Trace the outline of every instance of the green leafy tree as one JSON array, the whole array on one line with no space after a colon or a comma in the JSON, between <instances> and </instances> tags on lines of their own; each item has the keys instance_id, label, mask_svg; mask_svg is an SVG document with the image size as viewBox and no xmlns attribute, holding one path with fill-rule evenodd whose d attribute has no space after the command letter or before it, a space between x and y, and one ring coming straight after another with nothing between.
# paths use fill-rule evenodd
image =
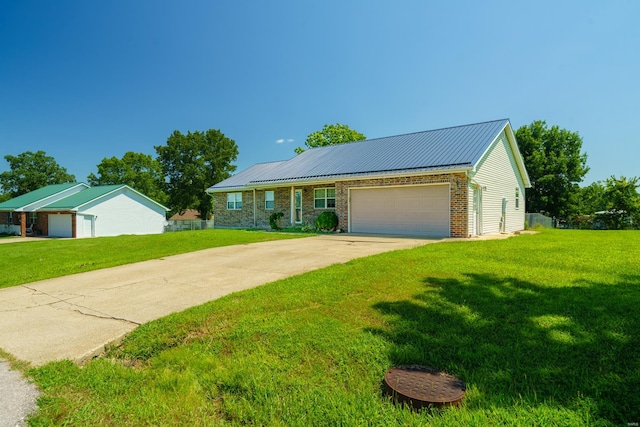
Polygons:
<instances>
[{"instance_id":1,"label":"green leafy tree","mask_svg":"<svg viewBox=\"0 0 640 427\"><path fill-rule=\"evenodd\" d=\"M16 197L38 189L48 185L75 182L75 176L67 173L66 168L60 166L53 157L47 156L44 151L40 150L36 152L27 151L16 156L8 155L4 156L5 160L9 163L10 170L0 173L0 184L4 193L8 194L10 198Z\"/></svg>"},{"instance_id":2,"label":"green leafy tree","mask_svg":"<svg viewBox=\"0 0 640 427\"><path fill-rule=\"evenodd\" d=\"M331 125L325 124L322 130L309 134L305 142L307 149L311 148L335 145L344 143L365 140L366 136L356 131L351 129L346 125L338 123ZM299 154L305 151L305 149L301 147L297 147L294 151Z\"/></svg>"},{"instance_id":3,"label":"green leafy tree","mask_svg":"<svg viewBox=\"0 0 640 427\"><path fill-rule=\"evenodd\" d=\"M606 210L605 187L601 181L598 181L580 189L580 198L579 213L585 215L591 215L596 212Z\"/></svg>"},{"instance_id":4,"label":"green leafy tree","mask_svg":"<svg viewBox=\"0 0 640 427\"><path fill-rule=\"evenodd\" d=\"M168 197L164 189L165 180L161 164L150 155L132 152L131 151L124 154L124 156L120 159L116 157L105 158L97 165L98 175L92 173L87 177L89 184L93 186L98 185L125 184L140 192L163 205L168 202Z\"/></svg>"},{"instance_id":5,"label":"green leafy tree","mask_svg":"<svg viewBox=\"0 0 640 427\"><path fill-rule=\"evenodd\" d=\"M640 185L640 178L636 177L631 178L610 176L606 181L604 190L605 208L604 220L608 229L638 228L640 217L640 195L637 190Z\"/></svg>"},{"instance_id":6,"label":"green leafy tree","mask_svg":"<svg viewBox=\"0 0 640 427\"><path fill-rule=\"evenodd\" d=\"M212 209L212 203L211 196L205 192L207 188L229 177L236 168L232 163L237 159L238 148L234 140L227 137L219 130L210 129L204 132L199 131L189 132L185 135L176 130L167 140L166 146L155 146L164 175L169 199L168 203L173 212L179 212L193 207L198 210L201 218L208 219Z\"/></svg>"},{"instance_id":7,"label":"green leafy tree","mask_svg":"<svg viewBox=\"0 0 640 427\"><path fill-rule=\"evenodd\" d=\"M569 131L555 126L548 128L546 122L538 120L519 128L515 133L519 148L522 154L531 180L532 188L527 190L526 195L527 210L531 212L539 212L543 211L555 217L565 218L576 212L579 208L579 184L589 170L586 164L587 155L581 152L582 146L582 139L578 133Z\"/></svg>"}]
</instances>

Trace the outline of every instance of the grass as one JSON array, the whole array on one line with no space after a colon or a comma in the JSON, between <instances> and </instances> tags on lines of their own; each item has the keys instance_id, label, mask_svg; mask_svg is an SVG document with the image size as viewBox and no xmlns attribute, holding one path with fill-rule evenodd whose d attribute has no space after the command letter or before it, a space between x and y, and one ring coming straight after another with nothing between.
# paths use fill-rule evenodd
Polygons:
<instances>
[{"instance_id":1,"label":"grass","mask_svg":"<svg viewBox=\"0 0 640 427\"><path fill-rule=\"evenodd\" d=\"M152 235L132 235L86 239L61 240L55 239L26 242L4 243L0 245L0 264L2 271L0 278L0 289L44 279L110 267L222 246L245 244L273 240L295 238L305 236L260 231L218 230L187 231Z\"/></svg>"},{"instance_id":2,"label":"grass","mask_svg":"<svg viewBox=\"0 0 640 427\"><path fill-rule=\"evenodd\" d=\"M640 232L547 231L506 240L445 243L378 255L319 270L232 295L141 326L102 359L97 359L81 368L69 362L55 362L28 372L43 392L39 414L30 421L35 425L395 425L476 426L512 425L533 426L606 426L640 422L640 317L636 314L640 301ZM444 370L465 380L468 392L461 408L418 412L394 404L382 394L382 378L391 365L420 363Z\"/></svg>"}]
</instances>

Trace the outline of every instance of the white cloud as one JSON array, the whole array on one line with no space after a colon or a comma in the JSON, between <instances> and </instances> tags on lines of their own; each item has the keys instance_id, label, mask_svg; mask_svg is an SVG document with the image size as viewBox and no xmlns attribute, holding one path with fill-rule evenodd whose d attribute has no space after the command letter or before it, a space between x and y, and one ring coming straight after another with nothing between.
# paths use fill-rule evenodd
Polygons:
<instances>
[{"instance_id":1,"label":"white cloud","mask_svg":"<svg viewBox=\"0 0 640 427\"><path fill-rule=\"evenodd\" d=\"M284 138L280 138L275 141L276 144L290 143L294 142L294 139L290 138L286 139Z\"/></svg>"},{"instance_id":2,"label":"white cloud","mask_svg":"<svg viewBox=\"0 0 640 427\"><path fill-rule=\"evenodd\" d=\"M277 145L278 144L281 144L285 142L285 140L281 138L282 139L279 139L275 141Z\"/></svg>"}]
</instances>

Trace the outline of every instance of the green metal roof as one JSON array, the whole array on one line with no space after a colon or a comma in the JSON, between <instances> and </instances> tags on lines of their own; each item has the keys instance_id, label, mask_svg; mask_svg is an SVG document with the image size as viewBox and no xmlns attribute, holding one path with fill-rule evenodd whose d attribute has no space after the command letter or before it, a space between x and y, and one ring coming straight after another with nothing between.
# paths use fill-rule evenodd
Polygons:
<instances>
[{"instance_id":1,"label":"green metal roof","mask_svg":"<svg viewBox=\"0 0 640 427\"><path fill-rule=\"evenodd\" d=\"M45 210L72 210L110 193L119 189L127 187L126 185L106 185L102 186L90 187L82 191L45 206L42 208Z\"/></svg>"},{"instance_id":2,"label":"green metal roof","mask_svg":"<svg viewBox=\"0 0 640 427\"><path fill-rule=\"evenodd\" d=\"M124 189L136 194L144 198L168 211L168 208L130 187L124 184L120 184L118 185L108 185L91 187L50 204L42 207L40 210L44 211L63 210L76 210L85 205L101 198L107 195Z\"/></svg>"},{"instance_id":3,"label":"green metal roof","mask_svg":"<svg viewBox=\"0 0 640 427\"><path fill-rule=\"evenodd\" d=\"M4 202L0 203L0 211L13 211L21 209L30 205L76 186L86 184L78 183L67 183L63 184L56 184L47 186L22 195Z\"/></svg>"}]
</instances>

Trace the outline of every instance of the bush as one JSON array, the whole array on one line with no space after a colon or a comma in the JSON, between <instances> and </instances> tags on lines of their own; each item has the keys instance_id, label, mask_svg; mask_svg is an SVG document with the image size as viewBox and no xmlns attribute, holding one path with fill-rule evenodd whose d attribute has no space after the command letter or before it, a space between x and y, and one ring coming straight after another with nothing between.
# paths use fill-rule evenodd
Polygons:
<instances>
[{"instance_id":1,"label":"bush","mask_svg":"<svg viewBox=\"0 0 640 427\"><path fill-rule=\"evenodd\" d=\"M335 231L338 225L338 216L333 211L327 211L320 214L317 218L315 224L316 229L327 232Z\"/></svg>"},{"instance_id":2,"label":"bush","mask_svg":"<svg viewBox=\"0 0 640 427\"><path fill-rule=\"evenodd\" d=\"M275 212L270 215L269 220L270 225L272 229L277 230L281 228L278 222L284 215L283 212Z\"/></svg>"}]
</instances>

